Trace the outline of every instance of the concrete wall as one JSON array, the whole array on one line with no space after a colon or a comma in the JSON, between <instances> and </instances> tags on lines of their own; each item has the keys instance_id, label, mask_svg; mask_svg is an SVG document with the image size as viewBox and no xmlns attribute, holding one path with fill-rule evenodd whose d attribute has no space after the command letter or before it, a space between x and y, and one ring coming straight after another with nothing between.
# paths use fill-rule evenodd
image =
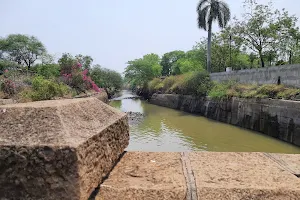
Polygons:
<instances>
[{"instance_id":1,"label":"concrete wall","mask_svg":"<svg viewBox=\"0 0 300 200\"><path fill-rule=\"evenodd\" d=\"M254 99L243 99L235 98L224 101L220 101L203 98L198 98L190 96L167 94L155 94L150 98L150 103L162 106L198 114L219 121L227 123L263 133L272 137L300 146L300 102L292 101L277 100L261 99L262 100Z\"/></svg>"},{"instance_id":2,"label":"concrete wall","mask_svg":"<svg viewBox=\"0 0 300 200\"><path fill-rule=\"evenodd\" d=\"M300 89L300 65L283 65L285 66L267 67L266 68L250 69L242 70L229 72L213 73L211 75L211 79L214 81L222 82L223 81L231 80L235 80L242 83L246 83L269 84L277 84L277 83L279 76L281 80L281 84L283 84L289 86L299 87Z\"/></svg>"}]
</instances>

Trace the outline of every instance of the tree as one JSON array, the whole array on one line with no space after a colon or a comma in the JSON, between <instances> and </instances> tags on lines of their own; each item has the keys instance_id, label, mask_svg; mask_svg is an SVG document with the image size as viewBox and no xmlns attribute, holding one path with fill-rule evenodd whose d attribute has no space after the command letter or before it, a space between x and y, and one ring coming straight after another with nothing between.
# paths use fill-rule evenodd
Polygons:
<instances>
[{"instance_id":1,"label":"tree","mask_svg":"<svg viewBox=\"0 0 300 200\"><path fill-rule=\"evenodd\" d=\"M230 19L231 14L230 11L229 6L224 2L220 0L200 0L200 1L197 7L198 19L198 27L201 29L205 29L203 30L208 31L207 54L207 70L210 74L211 70L211 48L212 28L212 24L214 21L218 21L218 24L220 28L225 28Z\"/></svg>"},{"instance_id":2,"label":"tree","mask_svg":"<svg viewBox=\"0 0 300 200\"><path fill-rule=\"evenodd\" d=\"M120 73L116 72L116 71L104 68L103 68L99 65L95 65L92 69L90 74L92 79L99 87L104 88L107 93L109 96L109 97L116 91L120 90L122 87L123 83L123 79Z\"/></svg>"},{"instance_id":3,"label":"tree","mask_svg":"<svg viewBox=\"0 0 300 200\"><path fill-rule=\"evenodd\" d=\"M29 70L31 66L32 66L34 62L40 58L46 51L46 49L44 46L36 37L19 34L12 34L7 36L7 38L0 39L0 50L4 55L2 56L6 59L16 62L20 65L24 64L24 66L25 64Z\"/></svg>"},{"instance_id":4,"label":"tree","mask_svg":"<svg viewBox=\"0 0 300 200\"><path fill-rule=\"evenodd\" d=\"M165 53L162 57L161 61L162 71L162 76L168 76L172 74L174 75L178 73L178 69L176 68L175 64L179 59L184 57L185 53L184 51L173 51L171 52Z\"/></svg>"},{"instance_id":5,"label":"tree","mask_svg":"<svg viewBox=\"0 0 300 200\"><path fill-rule=\"evenodd\" d=\"M125 73L125 78L130 82L131 86L135 87L140 87L145 88L147 87L147 83L153 79L153 78L158 77L161 75L162 68L160 64L160 60L159 55L151 53L153 54L148 54L139 59L137 59L132 61L128 61L128 65L125 70L124 75Z\"/></svg>"},{"instance_id":6,"label":"tree","mask_svg":"<svg viewBox=\"0 0 300 200\"><path fill-rule=\"evenodd\" d=\"M267 5L260 5L255 2L250 1L246 1L245 6L250 9L243 15L241 20L235 19L235 23L232 30L233 30L234 35L240 37L244 47L258 55L260 60L261 67L265 67L265 59L267 59L271 65L275 58L279 57L273 53L281 52L281 55L289 55L291 58L291 53L294 49L297 38L300 36L298 29L299 28L295 28L297 19L295 16L290 16L284 9L282 13L278 10L273 11L271 2Z\"/></svg>"},{"instance_id":7,"label":"tree","mask_svg":"<svg viewBox=\"0 0 300 200\"><path fill-rule=\"evenodd\" d=\"M75 57L79 63L81 63L83 69L85 69L90 70L91 68L91 67L93 60L91 56L84 56L80 54L76 55Z\"/></svg>"}]
</instances>

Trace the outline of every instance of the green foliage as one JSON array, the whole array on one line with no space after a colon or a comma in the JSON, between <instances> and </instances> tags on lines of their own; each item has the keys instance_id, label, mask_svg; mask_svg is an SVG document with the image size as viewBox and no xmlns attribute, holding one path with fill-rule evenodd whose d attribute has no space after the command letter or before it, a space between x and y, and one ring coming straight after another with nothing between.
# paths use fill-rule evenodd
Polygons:
<instances>
[{"instance_id":1,"label":"green foliage","mask_svg":"<svg viewBox=\"0 0 300 200\"><path fill-rule=\"evenodd\" d=\"M93 60L91 56L84 56L80 54L78 55L76 55L75 58L79 63L81 63L83 69L85 69L90 70L91 68L91 67Z\"/></svg>"},{"instance_id":2,"label":"green foliage","mask_svg":"<svg viewBox=\"0 0 300 200\"><path fill-rule=\"evenodd\" d=\"M285 57L290 54L290 51L295 51L295 48L297 48L297 40L300 39L299 29L296 26L297 18L294 16L290 16L287 11L283 10L281 11L277 10L273 10L271 4L266 5L260 4L252 1L245 3L245 7L248 8L240 20L236 19L234 24L232 28L232 34L239 38L241 42L243 47L254 52L259 56L260 60L261 67L265 67L265 60L269 61L269 65L273 65L275 60L281 55ZM289 59L291 63L291 55Z\"/></svg>"},{"instance_id":3,"label":"green foliage","mask_svg":"<svg viewBox=\"0 0 300 200\"><path fill-rule=\"evenodd\" d=\"M141 87L145 88L147 87L147 83L153 79L153 78L158 77L161 75L162 68L160 64L160 59L158 55L154 54L147 54L142 58L131 61L129 61L124 73L125 74L125 78L129 81L132 86L136 88Z\"/></svg>"},{"instance_id":4,"label":"green foliage","mask_svg":"<svg viewBox=\"0 0 300 200\"><path fill-rule=\"evenodd\" d=\"M257 90L257 94L265 95L270 98L274 98L278 96L276 95L280 92L284 91L284 87L283 85L267 84L265 85L260 86Z\"/></svg>"},{"instance_id":5,"label":"green foliage","mask_svg":"<svg viewBox=\"0 0 300 200\"><path fill-rule=\"evenodd\" d=\"M2 51L4 55L3 57L8 60L14 61L20 65L26 65L30 70L30 68L37 59L41 58L41 57L46 51L46 49L42 43L36 37L19 34L11 34L6 37L7 38L0 39L0 51Z\"/></svg>"},{"instance_id":6,"label":"green foliage","mask_svg":"<svg viewBox=\"0 0 300 200\"><path fill-rule=\"evenodd\" d=\"M204 71L200 72L198 72L190 73L186 74L184 79L183 86L182 90L183 94L192 95L202 96L206 96L207 92L211 90L212 84L208 73Z\"/></svg>"},{"instance_id":7,"label":"green foliage","mask_svg":"<svg viewBox=\"0 0 300 200\"><path fill-rule=\"evenodd\" d=\"M210 97L216 99L227 99L232 97L251 98L257 98L261 99L263 98L284 99L289 99L287 100L293 99L298 95L300 94L300 89L283 87L285 86L281 85L269 84L259 86L254 84L240 84L233 82L229 82L225 83L215 83L214 87L212 89L209 94Z\"/></svg>"},{"instance_id":8,"label":"green foliage","mask_svg":"<svg viewBox=\"0 0 300 200\"><path fill-rule=\"evenodd\" d=\"M198 19L198 27L201 29L205 29L203 30L208 31L207 60L207 70L210 74L211 70L211 49L212 43L211 45L212 29L212 22L217 21L220 28L225 28L230 19L231 15L231 13L228 4L220 0L200 0L200 1L197 7Z\"/></svg>"},{"instance_id":9,"label":"green foliage","mask_svg":"<svg viewBox=\"0 0 300 200\"><path fill-rule=\"evenodd\" d=\"M162 76L176 75L180 74L180 70L179 69L175 64L177 61L185 56L185 52L183 51L172 51L167 53L162 56L161 63L160 63L162 67Z\"/></svg>"},{"instance_id":10,"label":"green foliage","mask_svg":"<svg viewBox=\"0 0 300 200\"><path fill-rule=\"evenodd\" d=\"M72 67L77 65L78 63L76 59L70 54L68 53L64 53L60 59L59 58L58 63L60 66L61 70L61 74L71 74L72 72Z\"/></svg>"},{"instance_id":11,"label":"green foliage","mask_svg":"<svg viewBox=\"0 0 300 200\"><path fill-rule=\"evenodd\" d=\"M90 74L92 79L99 87L104 88L108 88L112 90L120 90L123 84L123 80L121 74L113 70L103 68L102 69L100 65L96 65L98 66L94 66Z\"/></svg>"},{"instance_id":12,"label":"green foliage","mask_svg":"<svg viewBox=\"0 0 300 200\"><path fill-rule=\"evenodd\" d=\"M167 93L176 93L186 95L205 96L212 86L208 73L203 71L204 72L199 72L189 73L182 75L172 76L168 77L163 80L156 78L149 82L148 87L150 93L158 92Z\"/></svg>"},{"instance_id":13,"label":"green foliage","mask_svg":"<svg viewBox=\"0 0 300 200\"><path fill-rule=\"evenodd\" d=\"M277 93L277 98L282 99L295 99L296 96L300 94L300 89L290 88L285 88L284 90Z\"/></svg>"},{"instance_id":14,"label":"green foliage","mask_svg":"<svg viewBox=\"0 0 300 200\"><path fill-rule=\"evenodd\" d=\"M194 61L187 58L182 58L178 60L175 65L177 66L175 67L179 69L179 73L176 74L181 74L182 72L182 74L190 72L198 71L202 71L204 70L202 66L199 63L195 62Z\"/></svg>"},{"instance_id":15,"label":"green foliage","mask_svg":"<svg viewBox=\"0 0 300 200\"><path fill-rule=\"evenodd\" d=\"M148 85L149 92L152 93L157 91L158 86L162 84L162 80L158 78L155 78L149 82Z\"/></svg>"},{"instance_id":16,"label":"green foliage","mask_svg":"<svg viewBox=\"0 0 300 200\"><path fill-rule=\"evenodd\" d=\"M179 76L169 76L171 77L166 77L163 81L163 89L162 87L163 91L165 91L166 93L170 93L171 91L172 86L177 82L178 82L178 80Z\"/></svg>"},{"instance_id":17,"label":"green foliage","mask_svg":"<svg viewBox=\"0 0 300 200\"><path fill-rule=\"evenodd\" d=\"M46 78L46 79L55 78L59 77L60 75L60 66L57 64L41 64L34 66L33 70L34 69L36 72L37 74L42 76Z\"/></svg>"},{"instance_id":18,"label":"green foliage","mask_svg":"<svg viewBox=\"0 0 300 200\"><path fill-rule=\"evenodd\" d=\"M226 99L230 97L227 92L232 86L234 84L231 82L226 82L222 83L214 83L214 85L208 94L208 96L214 99ZM230 90L230 94L233 94L232 90L231 92Z\"/></svg>"},{"instance_id":19,"label":"green foliage","mask_svg":"<svg viewBox=\"0 0 300 200\"><path fill-rule=\"evenodd\" d=\"M0 71L5 72L3 71L7 69L8 70L19 68L20 68L20 66L14 62L8 60L0 59Z\"/></svg>"},{"instance_id":20,"label":"green foliage","mask_svg":"<svg viewBox=\"0 0 300 200\"><path fill-rule=\"evenodd\" d=\"M68 86L62 83L57 83L53 81L45 79L41 76L36 76L32 81L32 91L28 91L22 95L29 97L34 101L47 100L49 100L55 97L61 97L69 93L70 92Z\"/></svg>"}]
</instances>

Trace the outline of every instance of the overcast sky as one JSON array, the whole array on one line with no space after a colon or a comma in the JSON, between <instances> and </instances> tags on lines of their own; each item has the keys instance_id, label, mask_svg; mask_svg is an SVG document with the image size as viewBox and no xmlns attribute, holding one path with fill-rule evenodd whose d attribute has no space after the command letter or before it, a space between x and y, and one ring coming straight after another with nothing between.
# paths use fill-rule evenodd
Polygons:
<instances>
[{"instance_id":1,"label":"overcast sky","mask_svg":"<svg viewBox=\"0 0 300 200\"><path fill-rule=\"evenodd\" d=\"M99 64L104 67L116 70L122 73L126 66L126 62L140 57L148 53L156 53L160 55L166 52L174 50L182 50L187 51L202 37L207 35L207 33L197 28L196 17L197 19L196 7L198 0L0 0L0 36L4 37L12 33L19 33L23 34L34 35L44 43L49 53L55 54L57 58L63 53L90 55L94 58L94 64ZM286 8L290 13L300 17L300 0L274 0L275 4L275 8ZM233 16L240 16L243 11L242 2L245 0L227 0ZM259 2L267 2L267 0L256 0Z\"/></svg>"}]
</instances>

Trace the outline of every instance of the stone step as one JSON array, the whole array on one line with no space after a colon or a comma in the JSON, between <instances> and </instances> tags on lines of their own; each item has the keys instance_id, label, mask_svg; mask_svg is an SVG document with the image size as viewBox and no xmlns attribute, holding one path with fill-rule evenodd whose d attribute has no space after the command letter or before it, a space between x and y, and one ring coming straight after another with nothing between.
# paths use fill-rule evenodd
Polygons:
<instances>
[{"instance_id":1,"label":"stone step","mask_svg":"<svg viewBox=\"0 0 300 200\"><path fill-rule=\"evenodd\" d=\"M205 152L177 153L159 153L137 152L127 152L111 173L107 180L101 185L96 200L163 200L170 199L181 200L185 199L190 200L199 199L208 200L237 199L300 200L300 179L292 173L298 173L300 162L300 155L271 154L259 153L227 153Z\"/></svg>"}]
</instances>

